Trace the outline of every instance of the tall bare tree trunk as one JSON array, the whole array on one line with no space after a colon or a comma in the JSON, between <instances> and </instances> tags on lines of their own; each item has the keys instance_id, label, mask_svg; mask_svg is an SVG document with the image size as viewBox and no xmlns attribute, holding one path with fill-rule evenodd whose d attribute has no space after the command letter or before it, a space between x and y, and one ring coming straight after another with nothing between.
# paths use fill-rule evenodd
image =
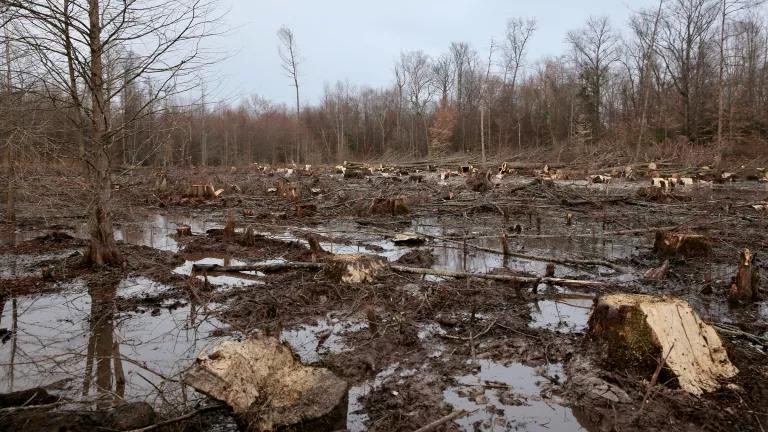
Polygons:
<instances>
[{"instance_id":1,"label":"tall bare tree trunk","mask_svg":"<svg viewBox=\"0 0 768 432\"><path fill-rule=\"evenodd\" d=\"M109 148L107 140L107 130L108 124L105 114L103 67L102 63L103 49L102 45L99 0L89 0L89 44L91 60L90 65L91 117L91 156L87 162L92 198L89 206L90 222L89 220L90 240L89 250L85 260L92 265L118 265L123 262L117 250L114 238L110 208L112 187L110 167Z\"/></svg>"},{"instance_id":2,"label":"tall bare tree trunk","mask_svg":"<svg viewBox=\"0 0 768 432\"><path fill-rule=\"evenodd\" d=\"M643 93L642 109L640 123L640 127L635 158L639 158L646 125L647 123L647 112L650 93L650 86L648 80L648 67L651 62L656 42L657 33L664 0L660 0L655 19L650 42L643 59L643 64L641 72L640 83Z\"/></svg>"},{"instance_id":3,"label":"tall bare tree trunk","mask_svg":"<svg viewBox=\"0 0 768 432\"><path fill-rule=\"evenodd\" d=\"M15 165L13 135L6 140L7 182L5 215L5 219L8 224L14 224L16 215L15 206ZM13 95L12 82L10 34L6 25L5 31L6 45L5 43L6 66L6 89L9 96Z\"/></svg>"},{"instance_id":4,"label":"tall bare tree trunk","mask_svg":"<svg viewBox=\"0 0 768 432\"><path fill-rule=\"evenodd\" d=\"M717 140L719 151L722 151L723 139L724 104L724 80L725 58L725 32L727 8L726 0L722 0L720 39L719 66L718 89L718 111L717 134Z\"/></svg>"}]
</instances>

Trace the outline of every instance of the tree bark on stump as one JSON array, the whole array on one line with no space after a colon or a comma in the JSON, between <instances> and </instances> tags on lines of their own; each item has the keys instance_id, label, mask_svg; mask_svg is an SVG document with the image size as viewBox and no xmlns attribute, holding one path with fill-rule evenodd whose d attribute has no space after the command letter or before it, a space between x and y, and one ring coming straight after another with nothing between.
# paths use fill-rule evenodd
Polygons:
<instances>
[{"instance_id":1,"label":"tree bark on stump","mask_svg":"<svg viewBox=\"0 0 768 432\"><path fill-rule=\"evenodd\" d=\"M703 322L689 304L681 299L633 294L613 294L599 298L589 321L589 334L592 340L600 345L600 351L604 356L605 363L612 368L619 370L633 369L645 373L656 369L656 361L662 353L666 360L665 366L676 376L681 389L696 395L717 390L721 380L735 376L739 371L730 361L718 334L713 327Z\"/></svg>"},{"instance_id":2,"label":"tree bark on stump","mask_svg":"<svg viewBox=\"0 0 768 432\"><path fill-rule=\"evenodd\" d=\"M736 276L729 290L728 297L730 302L734 303L743 302L750 302L758 300L759 271L753 263L754 256L749 249L744 249L740 254L739 263Z\"/></svg>"}]
</instances>

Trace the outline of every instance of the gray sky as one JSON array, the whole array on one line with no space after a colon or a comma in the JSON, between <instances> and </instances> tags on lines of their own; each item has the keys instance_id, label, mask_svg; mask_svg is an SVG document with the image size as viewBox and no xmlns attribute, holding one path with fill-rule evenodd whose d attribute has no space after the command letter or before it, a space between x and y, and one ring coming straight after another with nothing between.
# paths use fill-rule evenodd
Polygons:
<instances>
[{"instance_id":1,"label":"gray sky","mask_svg":"<svg viewBox=\"0 0 768 432\"><path fill-rule=\"evenodd\" d=\"M381 1L350 0L222 0L222 6L231 8L224 23L229 32L211 42L229 57L211 69L209 88L219 97L236 100L254 93L276 102L293 103L293 90L279 65L276 32L282 24L294 30L303 60L300 68L301 103L317 103L322 95L324 84L347 80L354 85L384 86L392 82L392 68L401 51L421 49L433 57L445 52L451 41L467 41L486 58L491 38L499 41L503 38L507 19L511 17L534 17L539 26L530 43L528 59L532 61L547 55L558 55L566 52L565 35L568 30L580 27L589 15L608 15L615 27L624 30L631 10L658 5L658 0L390 0Z\"/></svg>"}]
</instances>

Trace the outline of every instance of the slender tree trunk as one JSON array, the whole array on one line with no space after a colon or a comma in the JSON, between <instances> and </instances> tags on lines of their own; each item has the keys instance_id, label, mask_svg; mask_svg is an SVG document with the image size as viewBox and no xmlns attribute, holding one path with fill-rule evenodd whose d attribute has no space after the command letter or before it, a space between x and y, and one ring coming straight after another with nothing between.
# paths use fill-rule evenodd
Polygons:
<instances>
[{"instance_id":1,"label":"slender tree trunk","mask_svg":"<svg viewBox=\"0 0 768 432\"><path fill-rule=\"evenodd\" d=\"M642 107L639 132L635 158L638 159L641 148L647 121L647 113L650 89L650 85L648 81L648 73L647 69L652 58L657 33L664 0L660 0L655 19L650 42L646 52L644 56L640 80L640 85L642 86L643 96Z\"/></svg>"},{"instance_id":2,"label":"slender tree trunk","mask_svg":"<svg viewBox=\"0 0 768 432\"><path fill-rule=\"evenodd\" d=\"M726 11L727 5L726 0L722 0L720 39L719 66L718 89L718 111L717 134L717 140L719 151L722 151L723 139L724 104L724 80L725 58L725 41Z\"/></svg>"},{"instance_id":3,"label":"slender tree trunk","mask_svg":"<svg viewBox=\"0 0 768 432\"><path fill-rule=\"evenodd\" d=\"M104 86L102 61L103 51L101 38L101 30L99 0L89 0L89 44L91 58L90 67L91 113L91 157L86 162L88 170L92 196L89 206L90 219L89 223L90 235L90 243L86 261L92 265L118 265L123 262L117 250L113 234L112 217L110 208L112 187L110 167L109 146L107 140L107 128L108 124L105 114Z\"/></svg>"},{"instance_id":4,"label":"slender tree trunk","mask_svg":"<svg viewBox=\"0 0 768 432\"><path fill-rule=\"evenodd\" d=\"M14 223L16 215L15 195L15 164L13 134L11 134L6 141L7 182L5 216L5 221L10 225ZM13 97L11 61L11 57L10 34L6 25L5 32L6 43L5 45L6 67L6 89L8 97Z\"/></svg>"},{"instance_id":5,"label":"slender tree trunk","mask_svg":"<svg viewBox=\"0 0 768 432\"><path fill-rule=\"evenodd\" d=\"M67 60L69 90L73 105L76 111L75 115L76 121L76 136L75 138L78 149L78 154L81 159L85 159L85 144L82 115L83 113L79 94L78 93L72 42L70 34L70 25L71 19L70 14L71 0L63 0L63 12L64 16L63 31L65 53Z\"/></svg>"}]
</instances>

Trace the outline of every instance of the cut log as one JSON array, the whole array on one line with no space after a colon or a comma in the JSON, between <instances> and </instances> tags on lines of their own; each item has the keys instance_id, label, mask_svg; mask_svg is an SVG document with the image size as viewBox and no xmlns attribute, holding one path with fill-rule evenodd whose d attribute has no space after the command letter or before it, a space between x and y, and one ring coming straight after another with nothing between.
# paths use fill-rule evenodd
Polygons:
<instances>
[{"instance_id":1,"label":"cut log","mask_svg":"<svg viewBox=\"0 0 768 432\"><path fill-rule=\"evenodd\" d=\"M699 234L683 233L679 233L667 231L657 231L655 236L654 251L661 256L678 256L689 257L706 256L710 254L711 250L711 245L709 239L704 236Z\"/></svg>"},{"instance_id":2,"label":"cut log","mask_svg":"<svg viewBox=\"0 0 768 432\"><path fill-rule=\"evenodd\" d=\"M745 249L740 253L740 257L736 276L729 290L728 295L729 301L733 303L744 302L750 302L758 300L759 271L757 267L753 265L754 256L749 249Z\"/></svg>"},{"instance_id":3,"label":"cut log","mask_svg":"<svg viewBox=\"0 0 768 432\"><path fill-rule=\"evenodd\" d=\"M666 357L666 365L676 377L680 387L687 392L698 395L718 389L720 380L731 378L739 371L730 361L719 337L714 328L703 322L689 304L681 299L632 294L613 294L599 298L589 320L589 334L593 340L602 345L600 350L607 364L618 370L634 368L652 372L661 353Z\"/></svg>"},{"instance_id":4,"label":"cut log","mask_svg":"<svg viewBox=\"0 0 768 432\"><path fill-rule=\"evenodd\" d=\"M364 178L370 174L370 170L366 168L358 167L344 167L343 172L343 177L346 179L360 179Z\"/></svg>"},{"instance_id":5,"label":"cut log","mask_svg":"<svg viewBox=\"0 0 768 432\"><path fill-rule=\"evenodd\" d=\"M395 245L406 246L412 246L424 244L426 242L426 238L415 233L409 232L397 233L393 238L392 241Z\"/></svg>"},{"instance_id":6,"label":"cut log","mask_svg":"<svg viewBox=\"0 0 768 432\"><path fill-rule=\"evenodd\" d=\"M348 384L327 369L305 366L297 360L290 348L273 338L257 338L242 342L226 341L217 346L209 353L201 353L194 364L186 371L184 382L210 397L226 402L236 414L246 419L253 430L273 430L277 427L292 425L320 418L332 412L345 398Z\"/></svg>"},{"instance_id":7,"label":"cut log","mask_svg":"<svg viewBox=\"0 0 768 432\"><path fill-rule=\"evenodd\" d=\"M373 281L377 275L388 267L386 259L382 257L374 255L356 254L341 254L333 256L326 266L325 273L333 280L340 281L346 283L369 283Z\"/></svg>"}]
</instances>

